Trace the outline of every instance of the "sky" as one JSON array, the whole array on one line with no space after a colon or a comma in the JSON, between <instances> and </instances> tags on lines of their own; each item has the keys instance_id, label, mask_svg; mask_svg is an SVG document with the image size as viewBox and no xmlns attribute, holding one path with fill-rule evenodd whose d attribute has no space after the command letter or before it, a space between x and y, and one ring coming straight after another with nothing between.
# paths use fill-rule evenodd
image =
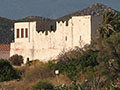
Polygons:
<instances>
[{"instance_id":1,"label":"sky","mask_svg":"<svg viewBox=\"0 0 120 90\"><path fill-rule=\"evenodd\" d=\"M86 8L91 5L98 2L99 3L105 4L106 5L118 11L120 11L120 0L0 0L0 16L3 17L11 19L19 19L29 16L38 16L50 18L57 18L77 11Z\"/></svg>"}]
</instances>

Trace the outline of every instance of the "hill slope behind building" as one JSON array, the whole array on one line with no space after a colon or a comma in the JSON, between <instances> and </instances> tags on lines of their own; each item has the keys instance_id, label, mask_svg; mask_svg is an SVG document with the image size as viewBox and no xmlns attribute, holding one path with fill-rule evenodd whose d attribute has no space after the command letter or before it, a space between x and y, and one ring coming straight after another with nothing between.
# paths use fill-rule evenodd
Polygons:
<instances>
[{"instance_id":1,"label":"hill slope behind building","mask_svg":"<svg viewBox=\"0 0 120 90\"><path fill-rule=\"evenodd\" d=\"M8 44L8 43L12 42L13 38L13 32L14 20L11 20L6 18L0 17L0 43Z\"/></svg>"},{"instance_id":2,"label":"hill slope behind building","mask_svg":"<svg viewBox=\"0 0 120 90\"><path fill-rule=\"evenodd\" d=\"M76 12L66 15L55 20L60 21L64 21L68 20L73 16L78 16L89 15L98 16L96 15L101 15L105 12L103 11L110 11L117 12L117 11L103 4L99 3L96 3L92 5L87 8L86 8L82 10L80 10Z\"/></svg>"}]
</instances>

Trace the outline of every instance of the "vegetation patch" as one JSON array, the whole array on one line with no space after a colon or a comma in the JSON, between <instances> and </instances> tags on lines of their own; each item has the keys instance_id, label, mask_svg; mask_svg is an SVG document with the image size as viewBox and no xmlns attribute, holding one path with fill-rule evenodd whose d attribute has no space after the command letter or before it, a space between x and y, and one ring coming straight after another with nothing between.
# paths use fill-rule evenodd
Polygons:
<instances>
[{"instance_id":1,"label":"vegetation patch","mask_svg":"<svg viewBox=\"0 0 120 90\"><path fill-rule=\"evenodd\" d=\"M32 90L54 90L54 86L50 83L48 81L42 80L38 82L34 85L33 84Z\"/></svg>"},{"instance_id":2,"label":"vegetation patch","mask_svg":"<svg viewBox=\"0 0 120 90\"><path fill-rule=\"evenodd\" d=\"M1 59L0 62L0 81L7 81L15 79L20 78L20 71L16 69L14 69L10 63L6 60Z\"/></svg>"}]
</instances>

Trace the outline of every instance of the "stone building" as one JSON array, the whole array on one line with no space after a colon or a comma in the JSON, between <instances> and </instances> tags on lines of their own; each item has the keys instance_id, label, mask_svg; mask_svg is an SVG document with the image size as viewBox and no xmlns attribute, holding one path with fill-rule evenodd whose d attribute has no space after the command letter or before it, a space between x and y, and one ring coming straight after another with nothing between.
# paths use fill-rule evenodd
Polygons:
<instances>
[{"instance_id":1,"label":"stone building","mask_svg":"<svg viewBox=\"0 0 120 90\"><path fill-rule=\"evenodd\" d=\"M0 59L8 59L10 56L10 44L0 44Z\"/></svg>"},{"instance_id":2,"label":"stone building","mask_svg":"<svg viewBox=\"0 0 120 90\"><path fill-rule=\"evenodd\" d=\"M62 50L68 50L77 46L82 47L87 44L90 44L92 40L96 37L96 31L101 21L101 16L84 15L86 16L73 16L69 19L65 21L56 21L56 22L53 20L46 22L48 21L40 21L22 22L18 22L14 24L14 42L11 43L10 57L11 56L15 54L22 55L24 58L24 62L25 64L28 59L31 60L33 60L38 59L44 62L51 60L55 58L60 54Z\"/></svg>"}]
</instances>

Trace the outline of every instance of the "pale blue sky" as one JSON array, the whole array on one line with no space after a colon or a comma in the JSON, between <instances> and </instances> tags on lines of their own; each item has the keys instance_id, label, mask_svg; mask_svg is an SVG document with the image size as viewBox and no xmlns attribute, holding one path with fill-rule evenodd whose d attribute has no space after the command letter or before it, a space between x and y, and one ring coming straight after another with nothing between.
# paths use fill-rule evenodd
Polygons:
<instances>
[{"instance_id":1,"label":"pale blue sky","mask_svg":"<svg viewBox=\"0 0 120 90\"><path fill-rule=\"evenodd\" d=\"M91 5L97 2L104 4L116 10L120 11L120 0L0 0L0 16L5 17L11 19L18 19L23 18L27 16L39 16L51 18L55 18L60 17L65 15L76 11L79 10L86 8Z\"/></svg>"}]
</instances>

